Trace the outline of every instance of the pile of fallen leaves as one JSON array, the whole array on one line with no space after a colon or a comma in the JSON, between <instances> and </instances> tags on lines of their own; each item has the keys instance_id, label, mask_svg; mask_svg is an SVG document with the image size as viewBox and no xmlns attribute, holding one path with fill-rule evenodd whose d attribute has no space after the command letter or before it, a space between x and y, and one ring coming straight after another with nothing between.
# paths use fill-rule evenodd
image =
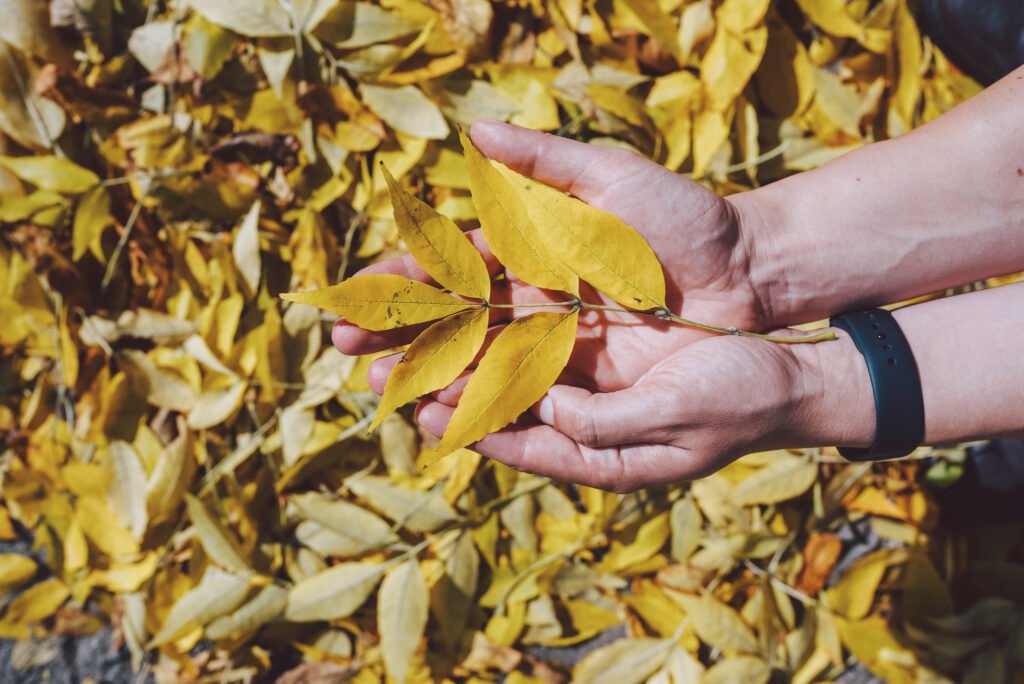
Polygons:
<instances>
[{"instance_id":1,"label":"pile of fallen leaves","mask_svg":"<svg viewBox=\"0 0 1024 684\"><path fill-rule=\"evenodd\" d=\"M888 681L998 681L1022 662L1020 530L986 529L969 539L943 527L923 480L955 480L964 449L928 452L901 464L846 464L829 450L754 454L701 481L618 496L521 474L462 449L423 469L420 457L434 443L416 430L407 407L367 434L379 400L364 382L367 359L342 356L329 345L330 323L312 307L278 300L278 293L328 285L402 249L380 166L465 229L476 219L454 124L490 117L601 144L627 147L727 194L814 167L864 143L897 135L937 116L979 90L919 34L906 0L217 0L205 2L0 0L0 402L1 540L31 539L41 564L26 555L0 554L0 636L20 640L20 666L34 663L31 646L57 634L83 634L111 622L137 668L149 668L160 680L437 680L462 681L767 682L774 672L800 683L832 678L858 663ZM625 636L593 651L571 668L540 656L622 626Z\"/></svg>"}]
</instances>

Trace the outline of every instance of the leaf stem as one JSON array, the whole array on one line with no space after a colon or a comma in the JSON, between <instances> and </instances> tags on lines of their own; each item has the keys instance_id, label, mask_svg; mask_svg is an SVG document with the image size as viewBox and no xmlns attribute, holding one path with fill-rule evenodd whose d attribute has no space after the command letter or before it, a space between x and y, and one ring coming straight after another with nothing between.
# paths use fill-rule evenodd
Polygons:
<instances>
[{"instance_id":1,"label":"leaf stem","mask_svg":"<svg viewBox=\"0 0 1024 684\"><path fill-rule=\"evenodd\" d=\"M744 337L784 344L811 343L834 340L837 336L831 331L790 336L762 334L740 330L734 327L723 327L702 323L678 316L663 308L651 311L640 311L617 306L596 304L576 299L571 301L561 302L526 304L495 304L484 301L483 305L488 308L518 309L575 307L580 309L605 311L650 316L698 329L718 334Z\"/></svg>"},{"instance_id":2,"label":"leaf stem","mask_svg":"<svg viewBox=\"0 0 1024 684\"><path fill-rule=\"evenodd\" d=\"M515 309L540 308L553 308L583 306L587 306L578 300L574 299L566 302L556 302L529 304L496 304L485 301L484 306L488 308Z\"/></svg>"}]
</instances>

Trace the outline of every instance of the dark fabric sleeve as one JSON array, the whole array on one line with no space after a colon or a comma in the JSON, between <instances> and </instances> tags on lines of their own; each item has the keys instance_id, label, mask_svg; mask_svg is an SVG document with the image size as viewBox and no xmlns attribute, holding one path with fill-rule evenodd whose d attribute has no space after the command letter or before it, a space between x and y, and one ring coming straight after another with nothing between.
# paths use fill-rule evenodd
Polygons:
<instances>
[{"instance_id":1,"label":"dark fabric sleeve","mask_svg":"<svg viewBox=\"0 0 1024 684\"><path fill-rule=\"evenodd\" d=\"M993 83L1024 63L1024 0L922 0L919 16L921 28L954 64L966 73L985 85Z\"/></svg>"}]
</instances>

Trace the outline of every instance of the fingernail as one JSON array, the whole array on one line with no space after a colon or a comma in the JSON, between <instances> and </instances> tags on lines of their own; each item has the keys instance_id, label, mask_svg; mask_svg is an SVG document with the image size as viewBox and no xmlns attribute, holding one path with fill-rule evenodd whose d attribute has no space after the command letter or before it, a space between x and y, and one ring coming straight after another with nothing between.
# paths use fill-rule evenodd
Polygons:
<instances>
[{"instance_id":1,"label":"fingernail","mask_svg":"<svg viewBox=\"0 0 1024 684\"><path fill-rule=\"evenodd\" d=\"M541 421L549 425L553 425L553 401L549 396L545 396L541 401L538 408L538 415Z\"/></svg>"}]
</instances>

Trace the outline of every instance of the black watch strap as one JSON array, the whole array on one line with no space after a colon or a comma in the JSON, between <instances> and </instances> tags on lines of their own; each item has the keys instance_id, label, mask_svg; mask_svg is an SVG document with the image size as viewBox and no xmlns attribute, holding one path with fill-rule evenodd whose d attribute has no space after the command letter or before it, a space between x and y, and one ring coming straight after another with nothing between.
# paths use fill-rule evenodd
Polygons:
<instances>
[{"instance_id":1,"label":"black watch strap","mask_svg":"<svg viewBox=\"0 0 1024 684\"><path fill-rule=\"evenodd\" d=\"M916 363L906 338L891 313L879 308L845 314L832 318L830 324L847 332L866 361L873 389L876 418L876 432L870 448L840 448L839 453L848 460L867 461L901 457L910 453L921 444L924 434L924 406L920 379Z\"/></svg>"}]
</instances>

